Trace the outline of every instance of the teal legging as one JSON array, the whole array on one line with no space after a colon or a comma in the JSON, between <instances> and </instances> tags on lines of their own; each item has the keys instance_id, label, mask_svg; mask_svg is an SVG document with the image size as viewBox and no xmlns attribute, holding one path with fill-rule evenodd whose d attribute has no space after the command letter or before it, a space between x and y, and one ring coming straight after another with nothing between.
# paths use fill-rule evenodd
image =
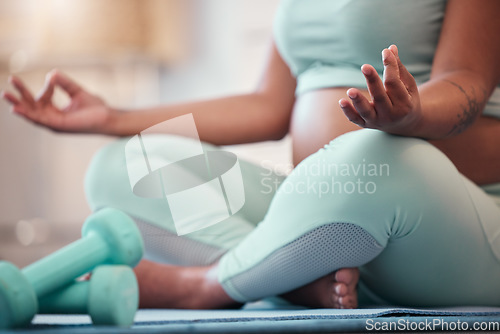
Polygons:
<instances>
[{"instance_id":1,"label":"teal legging","mask_svg":"<svg viewBox=\"0 0 500 334\"><path fill-rule=\"evenodd\" d=\"M245 189L246 201L242 210L221 223L182 237L177 236L166 201L136 197L131 191L125 164L124 151L125 139L115 142L100 151L91 164L86 181L86 191L93 211L108 206L122 209L135 219L144 236L149 257L158 261L187 265L218 263L219 280L225 290L233 299L243 302L280 294L308 283L342 267L360 267L361 275L359 290L360 304L391 304L411 306L500 305L500 210L484 192L460 174L449 160L437 149L423 140L393 136L374 130L361 130L341 136L305 160L285 179L260 167L240 161ZM189 139L172 137L179 149L192 143ZM204 145L205 150L218 150L214 146ZM168 151L162 158L168 163Z\"/></svg>"}]
</instances>

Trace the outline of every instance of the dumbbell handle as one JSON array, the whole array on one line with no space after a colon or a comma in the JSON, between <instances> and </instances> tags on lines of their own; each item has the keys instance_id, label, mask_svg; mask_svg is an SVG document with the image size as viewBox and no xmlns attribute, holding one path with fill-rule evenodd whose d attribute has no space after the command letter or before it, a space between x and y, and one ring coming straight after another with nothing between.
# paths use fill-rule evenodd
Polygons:
<instances>
[{"instance_id":1,"label":"dumbbell handle","mask_svg":"<svg viewBox=\"0 0 500 334\"><path fill-rule=\"evenodd\" d=\"M89 295L90 281L82 281L80 282L76 282L60 290L50 294L40 299L39 300L39 314L87 314L88 312L87 300Z\"/></svg>"},{"instance_id":2,"label":"dumbbell handle","mask_svg":"<svg viewBox=\"0 0 500 334\"><path fill-rule=\"evenodd\" d=\"M90 232L87 236L72 243L52 254L24 268L22 271L25 276L33 287L37 296L42 297L53 291L62 285L68 284L78 277L92 270L98 264L104 264L108 260L109 254L108 245L100 235L94 232Z\"/></svg>"}]
</instances>

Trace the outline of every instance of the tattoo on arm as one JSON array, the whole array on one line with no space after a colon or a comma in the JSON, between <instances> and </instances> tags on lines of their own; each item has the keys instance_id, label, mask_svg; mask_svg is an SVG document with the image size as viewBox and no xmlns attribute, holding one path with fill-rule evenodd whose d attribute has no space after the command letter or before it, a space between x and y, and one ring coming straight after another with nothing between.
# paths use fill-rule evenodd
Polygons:
<instances>
[{"instance_id":1,"label":"tattoo on arm","mask_svg":"<svg viewBox=\"0 0 500 334\"><path fill-rule=\"evenodd\" d=\"M470 94L460 85L450 80L445 79L445 80L459 89L464 95L468 103L462 106L462 112L457 114L457 121L447 135L455 135L461 133L467 129L474 121L484 106L484 99L479 99L476 95L475 87L471 87ZM486 91L483 91L485 97L487 95Z\"/></svg>"}]
</instances>

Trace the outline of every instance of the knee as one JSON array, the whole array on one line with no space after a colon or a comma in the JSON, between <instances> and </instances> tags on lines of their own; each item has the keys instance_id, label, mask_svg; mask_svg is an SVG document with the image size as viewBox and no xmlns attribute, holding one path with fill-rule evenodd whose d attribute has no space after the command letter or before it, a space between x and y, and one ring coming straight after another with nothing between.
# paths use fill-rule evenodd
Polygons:
<instances>
[{"instance_id":1,"label":"knee","mask_svg":"<svg viewBox=\"0 0 500 334\"><path fill-rule=\"evenodd\" d=\"M335 139L325 146L323 154L336 156L338 160L347 163L360 161L358 160L373 161L388 160L389 156L393 160L397 160L398 158L405 157L407 151L419 146L423 147L432 146L420 139L409 137L395 136L381 131L368 129L359 130L347 133Z\"/></svg>"},{"instance_id":2,"label":"knee","mask_svg":"<svg viewBox=\"0 0 500 334\"><path fill-rule=\"evenodd\" d=\"M446 173L456 169L451 162L444 154L431 144L424 140L416 138L391 135L377 130L362 129L339 137L326 146L324 154L341 166L348 172L363 177L386 175L393 179L401 178L405 179L417 177L427 177L431 174L438 173L442 170Z\"/></svg>"},{"instance_id":3,"label":"knee","mask_svg":"<svg viewBox=\"0 0 500 334\"><path fill-rule=\"evenodd\" d=\"M396 196L406 189L402 184L410 184L417 189L424 189L438 183L443 179L459 175L454 166L444 154L426 141L415 138L396 136L374 130L362 130L346 134L334 140L324 148L309 157L300 164L288 179L288 183L295 185L303 183L314 186L324 193L347 194L368 194L385 192L392 197Z\"/></svg>"},{"instance_id":4,"label":"knee","mask_svg":"<svg viewBox=\"0 0 500 334\"><path fill-rule=\"evenodd\" d=\"M106 203L112 196L120 191L127 190L124 186L129 184L126 170L125 155L125 146L126 140L121 139L113 142L100 149L94 156L91 161L87 170L84 183L87 200L92 210L95 210L103 206L112 206L112 203Z\"/></svg>"},{"instance_id":5,"label":"knee","mask_svg":"<svg viewBox=\"0 0 500 334\"><path fill-rule=\"evenodd\" d=\"M113 206L122 205L127 200L135 198L132 188L132 183L136 183L140 179L150 173L151 166L155 170L162 166L181 160L199 153L206 149L214 149L209 145L193 139L177 136L160 134L142 135L143 144L139 146L134 142L130 142L131 138L124 138L107 145L95 154L88 168L85 180L85 192L90 206L94 210L104 206Z\"/></svg>"}]
</instances>

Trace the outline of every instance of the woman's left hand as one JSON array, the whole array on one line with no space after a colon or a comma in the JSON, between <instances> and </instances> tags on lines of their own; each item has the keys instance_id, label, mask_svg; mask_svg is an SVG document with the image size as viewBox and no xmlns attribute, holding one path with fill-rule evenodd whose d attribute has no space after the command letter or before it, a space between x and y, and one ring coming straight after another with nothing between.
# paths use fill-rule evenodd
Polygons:
<instances>
[{"instance_id":1,"label":"woman's left hand","mask_svg":"<svg viewBox=\"0 0 500 334\"><path fill-rule=\"evenodd\" d=\"M421 115L421 108L418 87L413 77L399 59L398 50L394 44L381 52L384 66L383 82L372 65L365 64L360 68L364 74L372 101L370 101L356 88L348 89L347 94L353 103L344 98L339 101L340 106L348 119L360 127L378 129L390 133L410 136L416 133Z\"/></svg>"}]
</instances>

